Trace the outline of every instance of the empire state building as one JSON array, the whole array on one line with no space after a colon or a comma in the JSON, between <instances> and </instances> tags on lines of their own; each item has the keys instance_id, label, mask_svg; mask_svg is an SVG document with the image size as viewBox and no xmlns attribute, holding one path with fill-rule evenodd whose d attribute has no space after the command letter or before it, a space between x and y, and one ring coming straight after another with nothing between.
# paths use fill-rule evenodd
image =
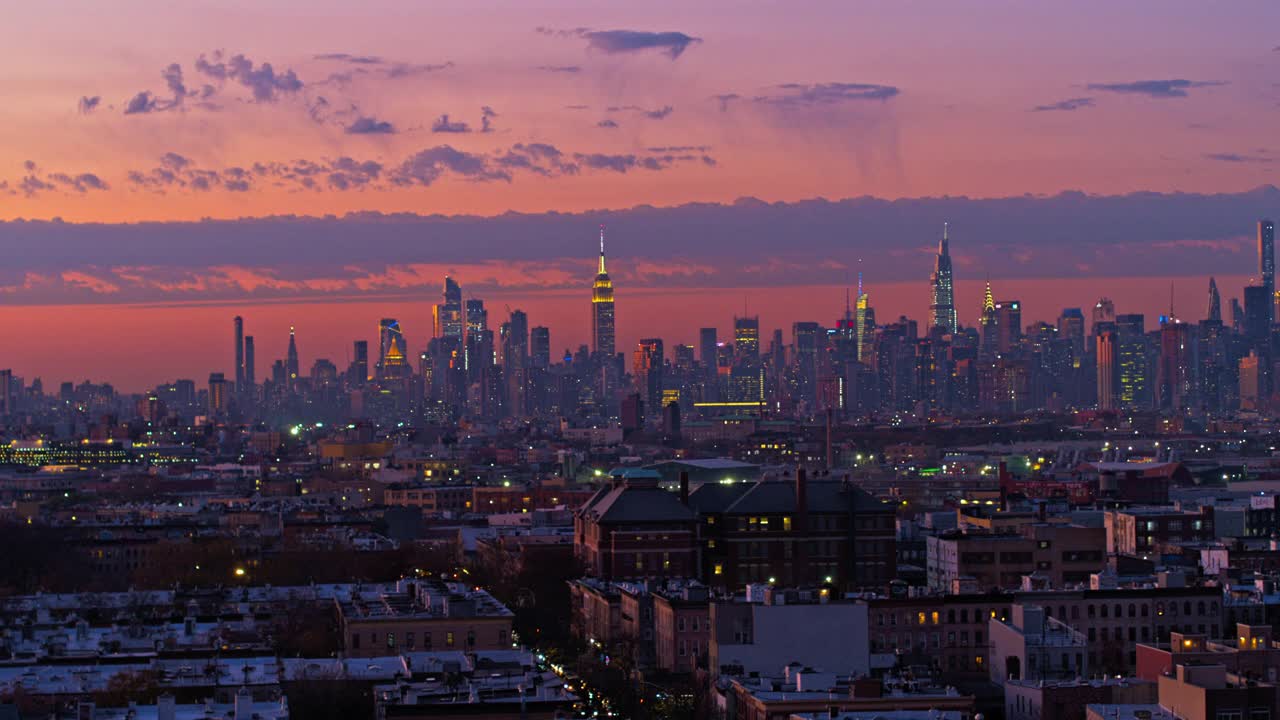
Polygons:
<instances>
[{"instance_id":1,"label":"empire state building","mask_svg":"<svg viewBox=\"0 0 1280 720\"><path fill-rule=\"evenodd\" d=\"M600 248L598 272L594 280L592 290L592 349L597 356L611 358L615 353L615 314L614 295L612 282L606 270L604 244L604 229L602 225L600 232Z\"/></svg>"},{"instance_id":2,"label":"empire state building","mask_svg":"<svg viewBox=\"0 0 1280 720\"><path fill-rule=\"evenodd\" d=\"M939 243L934 272L931 277L932 299L930 309L931 327L943 327L948 334L956 332L958 324L954 300L952 269L952 262L949 253L949 242L946 222L944 224L944 233Z\"/></svg>"}]
</instances>

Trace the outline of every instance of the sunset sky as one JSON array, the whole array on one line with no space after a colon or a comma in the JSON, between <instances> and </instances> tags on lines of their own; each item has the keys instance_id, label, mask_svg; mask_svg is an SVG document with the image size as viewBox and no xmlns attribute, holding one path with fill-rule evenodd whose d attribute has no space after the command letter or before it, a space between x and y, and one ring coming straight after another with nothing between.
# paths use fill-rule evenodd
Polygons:
<instances>
[{"instance_id":1,"label":"sunset sky","mask_svg":"<svg viewBox=\"0 0 1280 720\"><path fill-rule=\"evenodd\" d=\"M760 313L766 332L801 319L832 323L843 308L845 287L863 271L881 317L924 316L931 251L944 220L951 221L961 323L973 323L982 279L1025 301L1027 322L1111 295L1120 311L1165 312L1172 286L1179 312L1198 320L1210 273L1230 298L1254 273L1252 226L1262 216L1280 217L1276 170L1280 139L1280 5L1271 0L1236 2L565 2L253 0L167 3L46 1L9 7L0 26L0 244L0 328L21 342L0 348L0 365L28 378L112 380L129 390L231 367L231 316L241 313L259 341L259 376L282 351L288 324L299 325L304 365L321 355L342 363L352 339L372 337L379 316L398 315L418 345L428 338L430 311L446 271L487 302L495 325L510 304L550 327L557 351L587 340L587 298L597 226L607 224L618 295L620 348L646 333L691 343L699 325L729 326L733 312Z\"/></svg>"}]
</instances>

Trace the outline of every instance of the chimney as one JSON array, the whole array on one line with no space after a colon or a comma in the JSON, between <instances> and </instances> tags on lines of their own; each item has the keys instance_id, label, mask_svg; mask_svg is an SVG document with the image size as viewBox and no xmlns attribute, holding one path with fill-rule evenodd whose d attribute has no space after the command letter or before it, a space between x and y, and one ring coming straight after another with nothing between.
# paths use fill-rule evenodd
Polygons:
<instances>
[{"instance_id":1,"label":"chimney","mask_svg":"<svg viewBox=\"0 0 1280 720\"><path fill-rule=\"evenodd\" d=\"M689 504L689 472L686 470L682 470L679 474L679 484L680 502L687 507Z\"/></svg>"}]
</instances>

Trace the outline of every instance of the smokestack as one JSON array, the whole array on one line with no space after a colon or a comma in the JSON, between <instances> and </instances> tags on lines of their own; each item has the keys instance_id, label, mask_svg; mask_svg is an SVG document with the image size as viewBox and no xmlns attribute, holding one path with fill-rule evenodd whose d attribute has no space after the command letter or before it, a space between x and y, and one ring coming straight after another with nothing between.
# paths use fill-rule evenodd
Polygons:
<instances>
[{"instance_id":1,"label":"smokestack","mask_svg":"<svg viewBox=\"0 0 1280 720\"><path fill-rule=\"evenodd\" d=\"M689 494L690 490L689 483L689 472L686 470L682 470L679 474L679 484L680 502L687 507L689 504Z\"/></svg>"}]
</instances>

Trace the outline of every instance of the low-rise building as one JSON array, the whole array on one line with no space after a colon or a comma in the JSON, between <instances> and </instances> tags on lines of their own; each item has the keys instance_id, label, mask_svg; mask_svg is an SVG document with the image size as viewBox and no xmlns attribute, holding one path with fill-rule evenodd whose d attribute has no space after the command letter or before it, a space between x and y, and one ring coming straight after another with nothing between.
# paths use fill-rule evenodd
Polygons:
<instances>
[{"instance_id":1,"label":"low-rise building","mask_svg":"<svg viewBox=\"0 0 1280 720\"><path fill-rule=\"evenodd\" d=\"M353 594L350 598L336 601L346 654L356 657L373 657L402 651L459 650L469 651L510 649L513 613L486 592L458 583L421 580L403 580L392 592L381 588Z\"/></svg>"}]
</instances>

